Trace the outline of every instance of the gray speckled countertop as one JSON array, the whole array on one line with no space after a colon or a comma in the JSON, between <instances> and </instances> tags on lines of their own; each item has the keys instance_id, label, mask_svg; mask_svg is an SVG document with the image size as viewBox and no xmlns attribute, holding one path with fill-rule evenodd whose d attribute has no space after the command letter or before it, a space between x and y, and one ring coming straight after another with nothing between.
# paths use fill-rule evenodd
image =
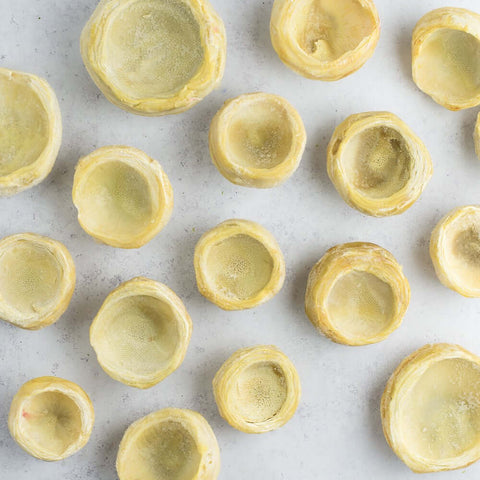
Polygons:
<instances>
[{"instance_id":1,"label":"gray speckled countertop","mask_svg":"<svg viewBox=\"0 0 480 480\"><path fill-rule=\"evenodd\" d=\"M222 480L406 479L417 479L394 455L383 438L378 403L388 377L404 356L427 342L453 341L480 354L480 300L468 300L439 285L427 252L430 232L442 215L454 207L479 202L480 161L474 155L472 133L477 109L454 113L441 108L414 86L410 70L410 34L417 20L428 10L445 5L442 0L376 0L382 21L382 35L374 57L359 72L335 84L306 80L283 66L271 47L268 29L272 0L211 0L225 21L229 44L226 75L220 88L187 113L161 118L144 118L123 112L109 103L99 92L83 67L78 45L81 29L93 10L97 0L0 0L0 65L45 76L57 92L64 119L63 144L54 170L44 183L12 198L0 200L0 235L31 231L51 236L67 244L77 264L78 285L67 313L54 325L37 332L22 331L5 323L0 324L0 480L114 480L116 451L123 432L132 421L152 411L167 406L189 407L202 413L215 429L222 451ZM317 334L302 311L307 272L330 246L352 240L373 241L392 251L403 266L412 288L412 300L402 327L381 344L356 348L337 345ZM435 175L420 200L403 215L382 219L367 217L346 206L325 174L325 150L334 127L349 114L371 110L389 110L402 117L425 142L434 161ZM187 357L179 370L152 389L143 392L114 381L102 371L87 338L90 323L110 289L139 274L167 283L184 301L194 321L194 331ZM98 245L80 229L71 199L71 187L76 161L97 147L117 143L134 145L160 161L173 183L176 204L171 222L151 243L139 250L127 251ZM207 133L210 120L226 98L258 90L281 94L297 107L305 122L309 142L299 170L287 183L273 190L251 190L229 184L215 169L208 156ZM268 303L251 311L226 313L204 299L196 290L192 261L194 245L203 231L232 216L257 220L273 232L287 257L287 281L281 293ZM237 348L261 343L276 343L296 364L303 384L303 396L297 414L283 429L253 437L236 431L218 417L210 382L219 366ZM10 438L6 423L10 401L22 382L41 375L57 375L79 383L91 396L96 410L96 424L89 444L72 458L51 465L28 456ZM471 479L480 477L480 463L465 470L422 478ZM456 5L479 10L478 0L456 0Z\"/></svg>"}]
</instances>

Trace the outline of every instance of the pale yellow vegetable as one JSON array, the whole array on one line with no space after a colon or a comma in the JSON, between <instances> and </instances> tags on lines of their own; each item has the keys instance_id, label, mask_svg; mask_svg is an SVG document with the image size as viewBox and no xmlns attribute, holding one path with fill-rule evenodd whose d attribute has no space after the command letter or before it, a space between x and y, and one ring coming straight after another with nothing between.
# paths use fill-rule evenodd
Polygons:
<instances>
[{"instance_id":1,"label":"pale yellow vegetable","mask_svg":"<svg viewBox=\"0 0 480 480\"><path fill-rule=\"evenodd\" d=\"M188 347L192 330L192 322L184 305L178 296L165 285L149 279L138 277L122 284L109 294L95 318L90 329L90 341L97 355L98 361L107 374L113 378L127 385L139 388L150 388L175 371L182 363Z\"/></svg>"},{"instance_id":2,"label":"pale yellow vegetable","mask_svg":"<svg viewBox=\"0 0 480 480\"><path fill-rule=\"evenodd\" d=\"M149 116L155 116L182 112L194 106L219 85L224 73L226 50L226 38L224 24L208 0L101 0L84 29L80 41L82 57L89 74L108 100L129 112Z\"/></svg>"},{"instance_id":3,"label":"pale yellow vegetable","mask_svg":"<svg viewBox=\"0 0 480 480\"><path fill-rule=\"evenodd\" d=\"M238 310L252 308L267 301L279 292L283 285L285 277L285 262L279 246L272 234L259 224L252 221L233 219L223 222L204 234L196 245L194 257L194 264L198 290L209 300L225 310Z\"/></svg>"},{"instance_id":4,"label":"pale yellow vegetable","mask_svg":"<svg viewBox=\"0 0 480 480\"><path fill-rule=\"evenodd\" d=\"M400 326L410 301L410 287L401 267L390 252L374 244L357 242L344 244L331 248L313 268L309 275L305 300L306 314L317 329L335 342L347 345L364 345L382 341Z\"/></svg>"},{"instance_id":5,"label":"pale yellow vegetable","mask_svg":"<svg viewBox=\"0 0 480 480\"><path fill-rule=\"evenodd\" d=\"M134 422L126 431L120 444L116 464L119 480L216 480L220 470L220 454L218 444L214 433L207 421L198 413L190 410L174 408L167 408L150 414Z\"/></svg>"},{"instance_id":6,"label":"pale yellow vegetable","mask_svg":"<svg viewBox=\"0 0 480 480\"><path fill-rule=\"evenodd\" d=\"M158 162L150 158L143 152L135 148L123 146L109 146L100 148L79 160L76 168L72 193L73 201L78 211L78 220L83 229L90 235L101 242L114 247L125 248L139 248L154 238L169 221L173 208L173 191L169 179Z\"/></svg>"},{"instance_id":7,"label":"pale yellow vegetable","mask_svg":"<svg viewBox=\"0 0 480 480\"><path fill-rule=\"evenodd\" d=\"M13 195L36 185L43 181L50 172L56 160L61 143L62 135L62 123L60 109L55 93L46 81L34 75L0 68L0 197Z\"/></svg>"},{"instance_id":8,"label":"pale yellow vegetable","mask_svg":"<svg viewBox=\"0 0 480 480\"><path fill-rule=\"evenodd\" d=\"M381 400L381 414L384 432L388 443L400 459L415 472L420 473L435 472L463 468L480 459L480 358L457 345L445 344L425 345L403 360L388 382Z\"/></svg>"},{"instance_id":9,"label":"pale yellow vegetable","mask_svg":"<svg viewBox=\"0 0 480 480\"><path fill-rule=\"evenodd\" d=\"M233 183L243 186L261 188L271 188L284 181L292 175L298 167L304 151L306 140L306 133L301 117L291 104L281 96L261 92L242 95L227 101L214 117L210 126L209 141L210 151L213 162L222 175Z\"/></svg>"},{"instance_id":10,"label":"pale yellow vegetable","mask_svg":"<svg viewBox=\"0 0 480 480\"><path fill-rule=\"evenodd\" d=\"M84 390L74 383L57 377L39 377L26 382L19 390L13 399L10 409L8 420L8 427L13 438L28 454L45 461L56 461L64 459L72 455L84 447L90 437L94 422L94 411L92 403Z\"/></svg>"},{"instance_id":11,"label":"pale yellow vegetable","mask_svg":"<svg viewBox=\"0 0 480 480\"><path fill-rule=\"evenodd\" d=\"M271 16L270 31L273 46L282 61L294 71L308 78L327 81L338 80L358 70L373 54L380 35L380 20L373 0L275 0Z\"/></svg>"},{"instance_id":12,"label":"pale yellow vegetable","mask_svg":"<svg viewBox=\"0 0 480 480\"><path fill-rule=\"evenodd\" d=\"M438 224L432 233L430 243L430 254L438 277L443 284L466 297L480 297L480 205L475 205L456 208L445 216Z\"/></svg>"},{"instance_id":13,"label":"pale yellow vegetable","mask_svg":"<svg viewBox=\"0 0 480 480\"><path fill-rule=\"evenodd\" d=\"M366 214L379 217L401 214L410 207L421 195L432 175L433 169L431 158L424 144L400 118L389 112L368 112L349 116L336 128L328 146L327 159L328 174L340 195L350 206Z\"/></svg>"},{"instance_id":14,"label":"pale yellow vegetable","mask_svg":"<svg viewBox=\"0 0 480 480\"><path fill-rule=\"evenodd\" d=\"M58 320L68 307L75 287L76 278L74 262L66 247L61 243L50 238L30 233L26 233L8 236L0 241L0 318L12 324L25 329L36 330L52 324Z\"/></svg>"},{"instance_id":15,"label":"pale yellow vegetable","mask_svg":"<svg viewBox=\"0 0 480 480\"><path fill-rule=\"evenodd\" d=\"M480 113L478 113L476 121L474 131L474 141L475 151L478 158L480 159Z\"/></svg>"},{"instance_id":16,"label":"pale yellow vegetable","mask_svg":"<svg viewBox=\"0 0 480 480\"><path fill-rule=\"evenodd\" d=\"M283 426L291 419L297 408L301 394L301 388L299 379L296 369L287 356L276 347L267 345L241 349L234 353L222 366L215 376L213 382L213 388L216 402L221 416L233 427L246 433L263 433L274 430Z\"/></svg>"},{"instance_id":17,"label":"pale yellow vegetable","mask_svg":"<svg viewBox=\"0 0 480 480\"><path fill-rule=\"evenodd\" d=\"M412 62L413 80L421 90L433 98L433 100L448 109L457 110L473 107L480 104L480 14L461 8L446 7L431 11L421 18L417 24L413 33L412 44Z\"/></svg>"}]
</instances>

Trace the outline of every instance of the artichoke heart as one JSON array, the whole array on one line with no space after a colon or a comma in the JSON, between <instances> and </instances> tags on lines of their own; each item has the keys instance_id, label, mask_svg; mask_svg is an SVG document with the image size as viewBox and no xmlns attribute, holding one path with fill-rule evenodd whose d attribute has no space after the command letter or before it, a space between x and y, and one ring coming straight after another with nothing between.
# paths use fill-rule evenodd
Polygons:
<instances>
[{"instance_id":1,"label":"artichoke heart","mask_svg":"<svg viewBox=\"0 0 480 480\"><path fill-rule=\"evenodd\" d=\"M335 342L347 345L364 345L382 341L400 326L410 301L410 287L401 267L391 253L376 244L358 242L339 245L330 249L312 269L308 278L305 300L305 311L312 324L322 333Z\"/></svg>"},{"instance_id":2,"label":"artichoke heart","mask_svg":"<svg viewBox=\"0 0 480 480\"><path fill-rule=\"evenodd\" d=\"M293 416L299 403L301 392L300 383L296 369L287 356L274 346L257 346L238 350L224 363L215 376L213 382L213 388L216 402L221 416L233 427L246 433L265 433L279 428L287 423Z\"/></svg>"},{"instance_id":3,"label":"artichoke heart","mask_svg":"<svg viewBox=\"0 0 480 480\"><path fill-rule=\"evenodd\" d=\"M387 112L369 112L351 115L336 128L328 145L327 158L327 166L328 174L335 187L347 204L365 214L380 217L400 214L407 210L421 195L432 175L433 169L431 158L424 144L404 122L394 114Z\"/></svg>"},{"instance_id":4,"label":"artichoke heart","mask_svg":"<svg viewBox=\"0 0 480 480\"><path fill-rule=\"evenodd\" d=\"M412 44L412 63L413 79L419 88L439 104L450 110L458 110L473 107L480 104L480 14L461 8L446 7L431 11L421 18L418 22L413 33Z\"/></svg>"},{"instance_id":5,"label":"artichoke heart","mask_svg":"<svg viewBox=\"0 0 480 480\"><path fill-rule=\"evenodd\" d=\"M445 216L438 224L432 233L430 243L430 254L438 277L443 284L466 297L480 297L480 206L475 205L456 208Z\"/></svg>"},{"instance_id":6,"label":"artichoke heart","mask_svg":"<svg viewBox=\"0 0 480 480\"><path fill-rule=\"evenodd\" d=\"M12 324L25 329L36 330L50 325L57 321L67 309L74 291L76 281L75 266L72 258L66 247L58 241L37 234L26 233L8 236L0 241L0 318Z\"/></svg>"},{"instance_id":7,"label":"artichoke heart","mask_svg":"<svg viewBox=\"0 0 480 480\"><path fill-rule=\"evenodd\" d=\"M8 420L8 427L13 438L28 454L45 461L56 461L64 459L79 451L89 440L94 424L94 412L92 402L82 388L70 381L55 377L40 377L27 382L19 389L11 404Z\"/></svg>"},{"instance_id":8,"label":"artichoke heart","mask_svg":"<svg viewBox=\"0 0 480 480\"><path fill-rule=\"evenodd\" d=\"M100 242L114 247L130 249L143 246L155 237L169 221L173 208L173 191L170 181L160 165L141 151L132 147L122 146L109 146L100 148L79 160L76 168L72 193L73 202L78 210L78 221L86 232Z\"/></svg>"},{"instance_id":9,"label":"artichoke heart","mask_svg":"<svg viewBox=\"0 0 480 480\"><path fill-rule=\"evenodd\" d=\"M90 327L90 342L96 353L101 366L111 377L127 385L143 389L152 387L165 378L178 368L184 359L191 338L192 323L184 305L178 296L165 285L146 278L137 277L121 285L108 296Z\"/></svg>"},{"instance_id":10,"label":"artichoke heart","mask_svg":"<svg viewBox=\"0 0 480 480\"><path fill-rule=\"evenodd\" d=\"M294 71L308 78L326 81L335 81L354 73L372 56L379 39L380 31L380 20L373 0L275 0L272 11L270 26L271 40L274 48L282 61Z\"/></svg>"},{"instance_id":11,"label":"artichoke heart","mask_svg":"<svg viewBox=\"0 0 480 480\"><path fill-rule=\"evenodd\" d=\"M216 480L219 474L220 466L220 454L218 444L213 431L205 418L198 413L187 409L167 408L152 413L134 422L126 431L121 441L117 457L116 466L119 480L157 480L161 479L182 480Z\"/></svg>"},{"instance_id":12,"label":"artichoke heart","mask_svg":"<svg viewBox=\"0 0 480 480\"><path fill-rule=\"evenodd\" d=\"M293 174L299 165L306 144L306 133L301 117L291 104L281 96L259 92L244 95L228 100L215 116L210 126L209 143L211 156L214 164L222 175L233 183L243 186L261 188L271 188L283 182Z\"/></svg>"},{"instance_id":13,"label":"artichoke heart","mask_svg":"<svg viewBox=\"0 0 480 480\"><path fill-rule=\"evenodd\" d=\"M382 397L381 406L381 414L384 433L388 443L400 459L415 472L422 473L442 471L463 468L480 459L480 358L457 345L447 344L435 344L424 346L403 360L389 380Z\"/></svg>"},{"instance_id":14,"label":"artichoke heart","mask_svg":"<svg viewBox=\"0 0 480 480\"><path fill-rule=\"evenodd\" d=\"M13 195L39 184L46 178L52 169L57 157L61 143L62 135L62 122L60 110L56 95L48 83L44 80L34 75L0 68L0 197Z\"/></svg>"},{"instance_id":15,"label":"artichoke heart","mask_svg":"<svg viewBox=\"0 0 480 480\"><path fill-rule=\"evenodd\" d=\"M260 225L251 221L234 219L225 221L204 234L196 245L194 257L194 264L198 290L209 300L225 310L239 310L252 308L267 301L279 292L283 285L285 277L285 264L282 252L273 235Z\"/></svg>"},{"instance_id":16,"label":"artichoke heart","mask_svg":"<svg viewBox=\"0 0 480 480\"><path fill-rule=\"evenodd\" d=\"M218 86L223 76L226 52L225 26L208 0L101 0L84 29L80 41L82 57L89 74L99 88L112 103L132 113L148 116L155 116L183 112L196 104Z\"/></svg>"}]
</instances>

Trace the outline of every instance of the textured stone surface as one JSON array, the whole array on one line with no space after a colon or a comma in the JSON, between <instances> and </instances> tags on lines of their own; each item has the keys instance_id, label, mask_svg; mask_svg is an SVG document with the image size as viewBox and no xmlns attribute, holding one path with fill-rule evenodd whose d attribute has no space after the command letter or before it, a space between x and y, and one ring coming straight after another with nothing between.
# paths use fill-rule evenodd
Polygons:
<instances>
[{"instance_id":1,"label":"textured stone surface","mask_svg":"<svg viewBox=\"0 0 480 480\"><path fill-rule=\"evenodd\" d=\"M78 285L69 310L55 325L38 332L28 332L0 323L0 479L5 480L115 480L114 462L119 441L126 427L138 417L165 406L188 407L199 411L212 423L222 450L222 479L309 480L318 479L375 479L404 480L417 478L395 457L383 439L378 404L387 378L404 356L425 343L439 341L456 342L480 354L480 300L467 300L439 285L428 255L428 241L431 230L444 213L459 205L479 202L480 161L475 158L472 137L476 109L453 113L438 106L412 84L410 68L410 34L416 22L428 10L445 5L441 0L376 0L382 20L382 36L374 57L357 73L335 84L306 80L284 67L271 47L268 30L271 1L249 0L211 0L226 22L229 46L226 74L221 88L187 113L163 118L142 118L119 110L103 97L88 76L79 55L78 37L97 1L93 0L0 0L0 66L27 71L46 77L58 94L64 118L64 142L54 170L42 185L12 198L0 200L0 236L28 230L52 236L67 244L77 264ZM392 251L404 268L412 288L412 301L402 327L381 344L355 348L336 345L317 334L303 313L303 298L308 270L331 245L353 240L372 241ZM432 155L436 173L419 202L402 216L383 219L368 218L345 205L328 179L325 166L326 145L335 126L349 114L370 110L389 110L402 117L425 142ZM152 389L143 392L114 381L102 371L88 342L88 326L108 292L120 282L142 274L170 285L185 302L194 322L194 335L185 362L177 372ZM71 186L77 158L100 146L120 143L138 147L160 161L173 183L176 204L171 222L151 243L138 251L124 251L98 245L80 229L71 200ZM217 172L209 158L207 139L209 121L225 99L239 94L261 90L283 95L297 107L306 123L309 144L298 172L285 184L273 190L251 190L232 185ZM192 261L193 247L203 231L232 216L258 221L274 233L287 256L287 281L281 293L267 304L251 311L226 313L206 301L196 291ZM303 384L303 398L295 418L280 431L252 437L232 429L217 414L210 383L220 364L237 348L261 343L274 343L288 354L297 367ZM86 389L95 404L97 419L91 441L80 453L62 462L50 465L29 457L11 440L6 425L9 403L21 384L32 377L54 374L76 382ZM468 479L480 476L480 464L466 470L442 475L442 479ZM478 10L478 0L457 0L456 5Z\"/></svg>"}]
</instances>

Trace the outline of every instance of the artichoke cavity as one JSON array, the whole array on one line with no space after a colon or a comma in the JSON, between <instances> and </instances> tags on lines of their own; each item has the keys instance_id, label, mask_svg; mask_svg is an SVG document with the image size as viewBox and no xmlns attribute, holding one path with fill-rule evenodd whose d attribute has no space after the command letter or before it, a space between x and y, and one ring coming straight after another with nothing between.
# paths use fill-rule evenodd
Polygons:
<instances>
[{"instance_id":1,"label":"artichoke cavity","mask_svg":"<svg viewBox=\"0 0 480 480\"><path fill-rule=\"evenodd\" d=\"M480 94L480 41L469 33L457 30L441 29L429 36L421 50L418 72L420 82L427 90L441 90L443 95L463 101Z\"/></svg>"},{"instance_id":2,"label":"artichoke cavity","mask_svg":"<svg viewBox=\"0 0 480 480\"><path fill-rule=\"evenodd\" d=\"M161 423L151 425L130 449L129 462L124 475L128 478L142 478L146 480L166 479L179 480L193 479L199 467L200 457L195 441L189 432L179 422L167 421Z\"/></svg>"},{"instance_id":3,"label":"artichoke cavity","mask_svg":"<svg viewBox=\"0 0 480 480\"><path fill-rule=\"evenodd\" d=\"M352 335L365 335L372 336L380 334L387 329L394 319L395 313L395 296L391 286L373 274L359 270L354 270L341 276L334 284L327 300L327 310L336 328L343 331L347 331Z\"/></svg>"},{"instance_id":4,"label":"artichoke cavity","mask_svg":"<svg viewBox=\"0 0 480 480\"><path fill-rule=\"evenodd\" d=\"M58 299L61 293L63 274L62 266L54 255L44 246L24 241L20 241L0 254L0 293L4 300L23 315L42 314L49 310Z\"/></svg>"},{"instance_id":5,"label":"artichoke cavity","mask_svg":"<svg viewBox=\"0 0 480 480\"><path fill-rule=\"evenodd\" d=\"M371 34L375 27L371 13L357 1L351 0L310 0L305 2L303 8L298 12L299 24L299 36L298 41L300 46L305 52L321 61L331 62L336 60L345 54L355 49L363 39Z\"/></svg>"},{"instance_id":6,"label":"artichoke cavity","mask_svg":"<svg viewBox=\"0 0 480 480\"><path fill-rule=\"evenodd\" d=\"M271 278L274 266L271 255L262 243L248 235L240 234L223 240L212 247L207 259L209 274L215 283L217 289L221 290L225 296L245 299L255 296L267 285Z\"/></svg>"},{"instance_id":7,"label":"artichoke cavity","mask_svg":"<svg viewBox=\"0 0 480 480\"><path fill-rule=\"evenodd\" d=\"M0 176L8 175L35 162L44 150L47 145L49 133L49 126L47 113L36 92L31 88L27 88L25 84L13 81L9 76L0 75L0 170Z\"/></svg>"},{"instance_id":8,"label":"artichoke cavity","mask_svg":"<svg viewBox=\"0 0 480 480\"><path fill-rule=\"evenodd\" d=\"M138 0L133 3L126 3L110 20L109 35L105 36L104 52L111 60L110 73L120 89L133 97L169 97L175 94L195 76L204 61L204 53L201 42L200 27L192 11L184 2L177 0L164 1Z\"/></svg>"},{"instance_id":9,"label":"artichoke cavity","mask_svg":"<svg viewBox=\"0 0 480 480\"><path fill-rule=\"evenodd\" d=\"M72 398L58 391L47 391L36 394L30 400L25 403L22 416L23 416L22 424L26 435L31 438L40 446L43 444L48 444L49 451L58 456L62 456L74 440L75 442L81 433L82 427L81 411L79 407Z\"/></svg>"},{"instance_id":10,"label":"artichoke cavity","mask_svg":"<svg viewBox=\"0 0 480 480\"><path fill-rule=\"evenodd\" d=\"M402 189L407 183L410 178L410 173L412 160L404 139L396 130L388 127L375 127L368 129L351 139L345 151L345 163L347 173L352 176L351 182L361 191L374 198L383 198L391 196Z\"/></svg>"},{"instance_id":11,"label":"artichoke cavity","mask_svg":"<svg viewBox=\"0 0 480 480\"><path fill-rule=\"evenodd\" d=\"M418 455L431 459L458 456L475 445L480 439L480 367L464 359L455 358L438 361L426 371L406 396L400 412L401 418L402 432L411 449Z\"/></svg>"},{"instance_id":12,"label":"artichoke cavity","mask_svg":"<svg viewBox=\"0 0 480 480\"><path fill-rule=\"evenodd\" d=\"M287 396L287 385L283 371L275 364L268 362L262 362L251 365L239 374L236 387L237 395L235 399L235 407L239 415L247 422L257 423L266 421L274 417L280 410L284 404Z\"/></svg>"},{"instance_id":13,"label":"artichoke cavity","mask_svg":"<svg viewBox=\"0 0 480 480\"><path fill-rule=\"evenodd\" d=\"M290 152L293 139L292 131L288 114L283 107L272 102L260 101L243 106L233 119L228 132L228 141L236 163L252 168L273 168L285 160Z\"/></svg>"}]
</instances>

